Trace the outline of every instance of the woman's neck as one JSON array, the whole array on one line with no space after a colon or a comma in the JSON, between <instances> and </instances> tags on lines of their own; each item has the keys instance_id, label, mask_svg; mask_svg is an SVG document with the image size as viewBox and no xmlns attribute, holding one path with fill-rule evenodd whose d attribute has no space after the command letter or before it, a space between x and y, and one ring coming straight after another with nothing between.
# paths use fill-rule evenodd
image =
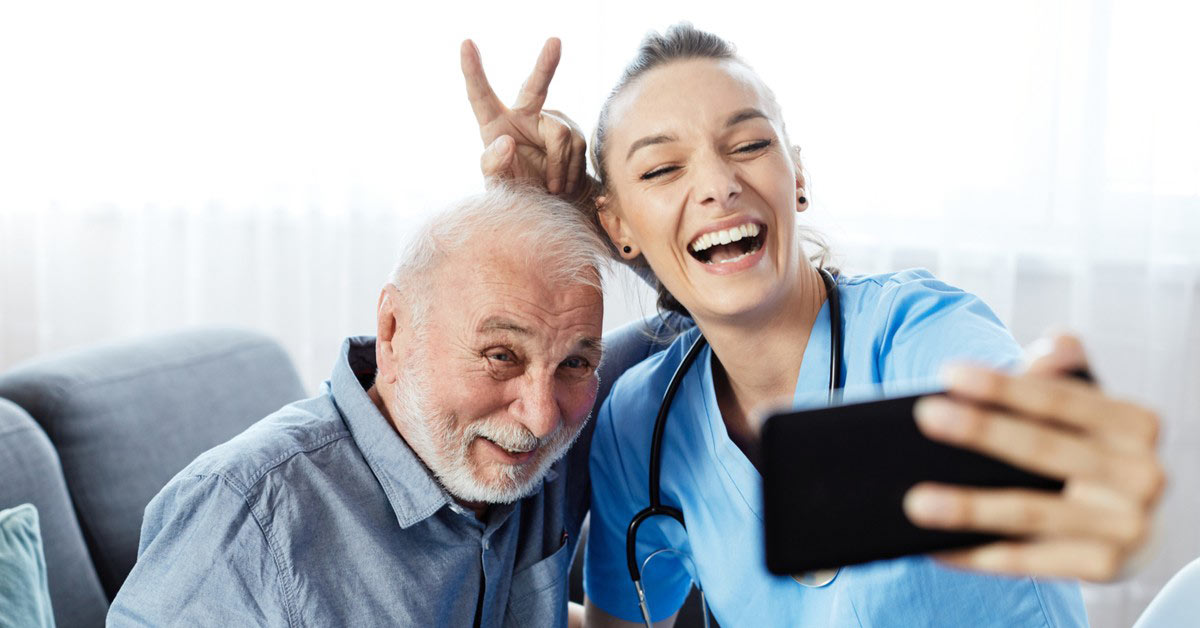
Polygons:
<instances>
[{"instance_id":1,"label":"woman's neck","mask_svg":"<svg viewBox=\"0 0 1200 628\"><path fill-rule=\"evenodd\" d=\"M824 285L818 270L806 262L802 267L794 287L773 311L754 321L697 321L714 352L713 378L717 398L727 429L736 437L751 438L755 431L748 421L751 411L767 402L778 400L787 403L791 401L809 338L817 316L826 298Z\"/></svg>"}]
</instances>

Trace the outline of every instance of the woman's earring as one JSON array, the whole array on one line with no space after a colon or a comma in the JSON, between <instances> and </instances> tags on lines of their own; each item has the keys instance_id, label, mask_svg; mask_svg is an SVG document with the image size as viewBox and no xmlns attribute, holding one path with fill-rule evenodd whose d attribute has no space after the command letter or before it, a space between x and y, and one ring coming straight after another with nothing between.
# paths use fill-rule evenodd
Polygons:
<instances>
[{"instance_id":1,"label":"woman's earring","mask_svg":"<svg viewBox=\"0 0 1200 628\"><path fill-rule=\"evenodd\" d=\"M803 205L807 203L807 200L805 196L801 195L797 197L798 204Z\"/></svg>"},{"instance_id":2,"label":"woman's earring","mask_svg":"<svg viewBox=\"0 0 1200 628\"><path fill-rule=\"evenodd\" d=\"M627 245L626 244L623 248L623 253L628 254L632 252L632 251L631 247Z\"/></svg>"}]
</instances>

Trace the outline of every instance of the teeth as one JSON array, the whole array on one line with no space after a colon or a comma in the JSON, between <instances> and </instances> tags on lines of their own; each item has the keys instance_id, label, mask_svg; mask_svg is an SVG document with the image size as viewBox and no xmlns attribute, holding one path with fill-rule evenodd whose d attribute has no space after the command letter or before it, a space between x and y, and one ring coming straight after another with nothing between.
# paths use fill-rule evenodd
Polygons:
<instances>
[{"instance_id":1,"label":"teeth","mask_svg":"<svg viewBox=\"0 0 1200 628\"><path fill-rule=\"evenodd\" d=\"M752 223L747 223L732 228L704 234L691 243L692 251L699 252L718 244L727 244L749 237L756 237L760 231L759 225Z\"/></svg>"},{"instance_id":2,"label":"teeth","mask_svg":"<svg viewBox=\"0 0 1200 628\"><path fill-rule=\"evenodd\" d=\"M737 256L720 262L720 264L724 264L731 263L735 262L752 254L750 253L744 253Z\"/></svg>"}]
</instances>

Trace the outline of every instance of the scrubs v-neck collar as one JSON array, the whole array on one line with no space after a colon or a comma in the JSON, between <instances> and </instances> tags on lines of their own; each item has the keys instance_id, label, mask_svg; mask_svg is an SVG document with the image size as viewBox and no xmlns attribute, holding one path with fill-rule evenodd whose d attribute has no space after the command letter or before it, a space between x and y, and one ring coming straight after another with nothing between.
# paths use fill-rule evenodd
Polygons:
<instances>
[{"instance_id":1,"label":"scrubs v-neck collar","mask_svg":"<svg viewBox=\"0 0 1200 628\"><path fill-rule=\"evenodd\" d=\"M706 346L699 357L699 374L704 403L704 420L710 452L748 507L758 519L762 520L761 489L761 475L751 462L729 436L717 401L713 376L713 354L710 346ZM825 299L816 317L805 349L793 398L794 406L811 406L824 403L828 394L831 344L829 300Z\"/></svg>"}]
</instances>

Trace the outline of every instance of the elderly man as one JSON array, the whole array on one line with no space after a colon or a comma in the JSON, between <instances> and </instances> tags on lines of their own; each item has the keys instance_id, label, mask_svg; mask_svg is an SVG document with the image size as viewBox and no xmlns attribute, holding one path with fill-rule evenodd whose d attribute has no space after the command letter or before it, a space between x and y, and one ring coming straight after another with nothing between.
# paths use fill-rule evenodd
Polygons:
<instances>
[{"instance_id":1,"label":"elderly man","mask_svg":"<svg viewBox=\"0 0 1200 628\"><path fill-rule=\"evenodd\" d=\"M546 626L566 623L566 574L587 503L586 446L564 455L584 429L597 392L602 310L599 268L606 258L606 246L579 212L563 202L522 188L502 187L468 200L432 221L420 232L379 296L377 338L349 338L321 395L282 408L234 439L204 454L178 474L146 508L137 564L111 607L109 625L340 626Z\"/></svg>"}]
</instances>

